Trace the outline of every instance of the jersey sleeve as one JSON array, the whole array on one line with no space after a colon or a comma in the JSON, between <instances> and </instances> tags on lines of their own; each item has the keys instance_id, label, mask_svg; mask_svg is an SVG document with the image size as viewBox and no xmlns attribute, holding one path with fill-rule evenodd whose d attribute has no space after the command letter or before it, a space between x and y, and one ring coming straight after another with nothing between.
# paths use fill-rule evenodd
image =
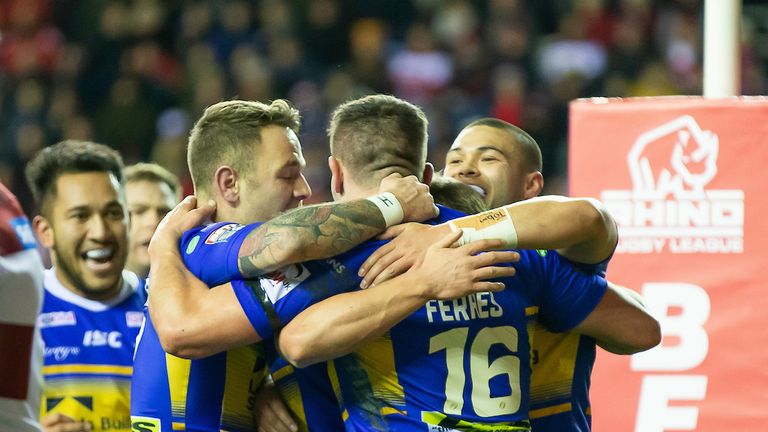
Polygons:
<instances>
[{"instance_id":1,"label":"jersey sleeve","mask_svg":"<svg viewBox=\"0 0 768 432\"><path fill-rule=\"evenodd\" d=\"M246 225L231 223L221 222L188 231L182 235L179 247L184 263L193 274L209 286L216 286L235 279L243 278L238 266L238 258L241 245L248 235L255 229L259 227L262 223L255 223Z\"/></svg>"},{"instance_id":2,"label":"jersey sleeve","mask_svg":"<svg viewBox=\"0 0 768 432\"><path fill-rule=\"evenodd\" d=\"M554 251L526 251L529 258L533 253L542 257L537 268L542 272L546 282L545 287L539 294L540 316L541 322L553 332L560 332L569 331L583 321L594 309L603 297L607 288L606 279L598 272L585 272L578 269Z\"/></svg>"},{"instance_id":3,"label":"jersey sleeve","mask_svg":"<svg viewBox=\"0 0 768 432\"><path fill-rule=\"evenodd\" d=\"M36 243L33 231L28 219L23 212L16 198L4 185L0 183L0 255L9 255L23 250L36 248Z\"/></svg>"},{"instance_id":4,"label":"jersey sleeve","mask_svg":"<svg viewBox=\"0 0 768 432\"><path fill-rule=\"evenodd\" d=\"M384 242L373 241L362 244L346 253L333 258L290 265L271 273L267 277L256 280L241 280L232 282L232 287L246 315L254 328L262 339L268 339L306 308L333 295L357 290L361 279L356 273L364 260Z\"/></svg>"}]
</instances>

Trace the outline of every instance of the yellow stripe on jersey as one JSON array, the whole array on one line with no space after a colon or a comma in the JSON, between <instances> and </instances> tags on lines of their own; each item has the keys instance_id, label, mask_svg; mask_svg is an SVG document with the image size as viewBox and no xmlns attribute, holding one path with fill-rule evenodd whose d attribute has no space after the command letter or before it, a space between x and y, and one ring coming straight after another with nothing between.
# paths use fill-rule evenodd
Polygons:
<instances>
[{"instance_id":1,"label":"yellow stripe on jersey","mask_svg":"<svg viewBox=\"0 0 768 432\"><path fill-rule=\"evenodd\" d=\"M300 387L293 373L295 369L290 364L272 373L272 378L287 407L290 411L298 426L300 432L307 432L309 427L307 423L306 415Z\"/></svg>"},{"instance_id":2,"label":"yellow stripe on jersey","mask_svg":"<svg viewBox=\"0 0 768 432\"><path fill-rule=\"evenodd\" d=\"M404 391L398 380L395 363L391 337L388 332L381 337L374 340L360 348L356 353L368 375L374 397L387 403L400 406L405 406L405 400Z\"/></svg>"},{"instance_id":3,"label":"yellow stripe on jersey","mask_svg":"<svg viewBox=\"0 0 768 432\"><path fill-rule=\"evenodd\" d=\"M42 369L43 375L69 374L120 375L128 377L132 376L132 366L126 366L101 365L81 364L67 364L65 365L58 365L44 366Z\"/></svg>"},{"instance_id":4,"label":"yellow stripe on jersey","mask_svg":"<svg viewBox=\"0 0 768 432\"><path fill-rule=\"evenodd\" d=\"M273 381L277 381L293 373L294 369L294 367L290 364L284 367L283 367L272 373L272 377Z\"/></svg>"},{"instance_id":5,"label":"yellow stripe on jersey","mask_svg":"<svg viewBox=\"0 0 768 432\"><path fill-rule=\"evenodd\" d=\"M538 314L539 310L539 308L540 307L536 306L525 307L525 316L531 316L537 314Z\"/></svg>"},{"instance_id":6,"label":"yellow stripe on jersey","mask_svg":"<svg viewBox=\"0 0 768 432\"><path fill-rule=\"evenodd\" d=\"M226 352L226 373L225 377L226 389L223 396L221 416L222 416L222 429L250 430L256 427L249 401L256 400L256 392L263 384L268 372L265 361L259 362L259 358L263 355L253 344L232 349ZM261 363L262 368L255 368Z\"/></svg>"},{"instance_id":7,"label":"yellow stripe on jersey","mask_svg":"<svg viewBox=\"0 0 768 432\"><path fill-rule=\"evenodd\" d=\"M172 413L174 417L181 418L186 418L186 405L190 371L191 367L191 360L179 358L166 353L166 364Z\"/></svg>"},{"instance_id":8,"label":"yellow stripe on jersey","mask_svg":"<svg viewBox=\"0 0 768 432\"><path fill-rule=\"evenodd\" d=\"M533 341L532 347L537 353L538 363L534 364L531 377L530 401L534 405L540 405L551 400L569 399L571 395L575 368L578 351L580 336L574 333L551 333L542 326L537 324Z\"/></svg>"},{"instance_id":9,"label":"yellow stripe on jersey","mask_svg":"<svg viewBox=\"0 0 768 432\"><path fill-rule=\"evenodd\" d=\"M334 361L327 361L326 363L329 380L331 384L333 391L339 406L342 407L344 406L342 395L341 393L339 380L335 366ZM348 412L347 415L348 418Z\"/></svg>"},{"instance_id":10,"label":"yellow stripe on jersey","mask_svg":"<svg viewBox=\"0 0 768 432\"><path fill-rule=\"evenodd\" d=\"M571 403L565 403L556 405L549 407L537 409L529 411L529 418L534 419L544 417L561 413L571 411L572 407Z\"/></svg>"},{"instance_id":11,"label":"yellow stripe on jersey","mask_svg":"<svg viewBox=\"0 0 768 432\"><path fill-rule=\"evenodd\" d=\"M381 410L381 414L387 416L385 415L401 414L405 414L399 410L396 409L391 407L383 407Z\"/></svg>"},{"instance_id":12,"label":"yellow stripe on jersey","mask_svg":"<svg viewBox=\"0 0 768 432\"><path fill-rule=\"evenodd\" d=\"M444 428L453 430L472 431L507 432L527 432L531 431L530 423L526 420L513 423L500 422L491 424L471 422L451 418L440 412L422 412L421 416L421 420L426 423Z\"/></svg>"},{"instance_id":13,"label":"yellow stripe on jersey","mask_svg":"<svg viewBox=\"0 0 768 432\"><path fill-rule=\"evenodd\" d=\"M172 422L172 430L177 431L175 430L181 431L185 431L186 429L185 423L177 422Z\"/></svg>"},{"instance_id":14,"label":"yellow stripe on jersey","mask_svg":"<svg viewBox=\"0 0 768 432\"><path fill-rule=\"evenodd\" d=\"M587 407L585 411L586 415L592 416L591 411L591 407Z\"/></svg>"}]
</instances>

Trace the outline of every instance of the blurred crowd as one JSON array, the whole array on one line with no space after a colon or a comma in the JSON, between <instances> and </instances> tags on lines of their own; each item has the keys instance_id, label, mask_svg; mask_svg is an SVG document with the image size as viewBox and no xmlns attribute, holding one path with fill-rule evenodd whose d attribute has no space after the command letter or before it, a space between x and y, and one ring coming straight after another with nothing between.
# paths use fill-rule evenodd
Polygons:
<instances>
[{"instance_id":1,"label":"blurred crowd","mask_svg":"<svg viewBox=\"0 0 768 432\"><path fill-rule=\"evenodd\" d=\"M180 176L190 192L185 160L187 132L206 106L221 100L236 98L264 101L287 97L303 112L301 140L308 163L307 177L314 190L313 203L328 199L326 126L330 111L345 100L375 92L393 94L422 106L430 119L430 160L442 169L445 153L461 127L479 116L494 116L526 129L542 145L547 191L564 193L567 145L567 103L574 98L593 96L645 96L702 93L702 1L686 0L206 0L0 0L0 179L16 193L28 213L35 214L23 177L23 165L42 148L65 138L92 140L118 148L127 162L156 161ZM742 94L765 94L768 45L765 40L768 12L764 6L746 4L743 11L742 48Z\"/></svg>"}]
</instances>

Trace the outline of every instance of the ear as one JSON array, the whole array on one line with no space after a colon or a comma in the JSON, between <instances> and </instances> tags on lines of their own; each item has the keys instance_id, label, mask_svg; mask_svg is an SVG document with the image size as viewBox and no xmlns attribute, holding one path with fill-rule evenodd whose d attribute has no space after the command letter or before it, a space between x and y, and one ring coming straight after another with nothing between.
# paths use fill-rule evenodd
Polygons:
<instances>
[{"instance_id":1,"label":"ear","mask_svg":"<svg viewBox=\"0 0 768 432\"><path fill-rule=\"evenodd\" d=\"M237 171L231 167L226 165L223 165L218 167L214 175L214 188L217 194L223 198L226 201L232 204L237 204L239 201L239 177Z\"/></svg>"},{"instance_id":2,"label":"ear","mask_svg":"<svg viewBox=\"0 0 768 432\"><path fill-rule=\"evenodd\" d=\"M344 176L342 166L340 162L333 156L329 156L328 161L328 165L331 172L331 188L333 193L340 195L344 193Z\"/></svg>"},{"instance_id":3,"label":"ear","mask_svg":"<svg viewBox=\"0 0 768 432\"><path fill-rule=\"evenodd\" d=\"M540 171L535 171L526 175L524 193L524 199L529 199L538 196L541 192L544 185L544 181L543 176Z\"/></svg>"},{"instance_id":4,"label":"ear","mask_svg":"<svg viewBox=\"0 0 768 432\"><path fill-rule=\"evenodd\" d=\"M423 173L422 174L422 182L427 185L431 185L435 172L434 167L430 162L426 162Z\"/></svg>"},{"instance_id":5,"label":"ear","mask_svg":"<svg viewBox=\"0 0 768 432\"><path fill-rule=\"evenodd\" d=\"M33 218L32 223L35 233L38 239L43 246L50 249L54 246L54 236L53 229L51 225L45 217L38 215Z\"/></svg>"}]
</instances>

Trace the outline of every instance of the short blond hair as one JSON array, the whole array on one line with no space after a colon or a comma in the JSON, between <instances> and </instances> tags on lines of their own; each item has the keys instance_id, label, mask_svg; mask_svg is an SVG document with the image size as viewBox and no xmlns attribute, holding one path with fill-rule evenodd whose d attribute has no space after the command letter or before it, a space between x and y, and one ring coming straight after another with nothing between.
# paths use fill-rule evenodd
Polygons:
<instances>
[{"instance_id":1,"label":"short blond hair","mask_svg":"<svg viewBox=\"0 0 768 432\"><path fill-rule=\"evenodd\" d=\"M208 107L195 124L189 137L187 160L190 173L197 193L208 194L216 168L222 165L228 165L239 171L248 170L253 158L248 156L260 142L262 128L273 125L290 128L298 134L300 123L300 114L288 101L279 99L267 104L253 101L235 100L220 102Z\"/></svg>"}]
</instances>

